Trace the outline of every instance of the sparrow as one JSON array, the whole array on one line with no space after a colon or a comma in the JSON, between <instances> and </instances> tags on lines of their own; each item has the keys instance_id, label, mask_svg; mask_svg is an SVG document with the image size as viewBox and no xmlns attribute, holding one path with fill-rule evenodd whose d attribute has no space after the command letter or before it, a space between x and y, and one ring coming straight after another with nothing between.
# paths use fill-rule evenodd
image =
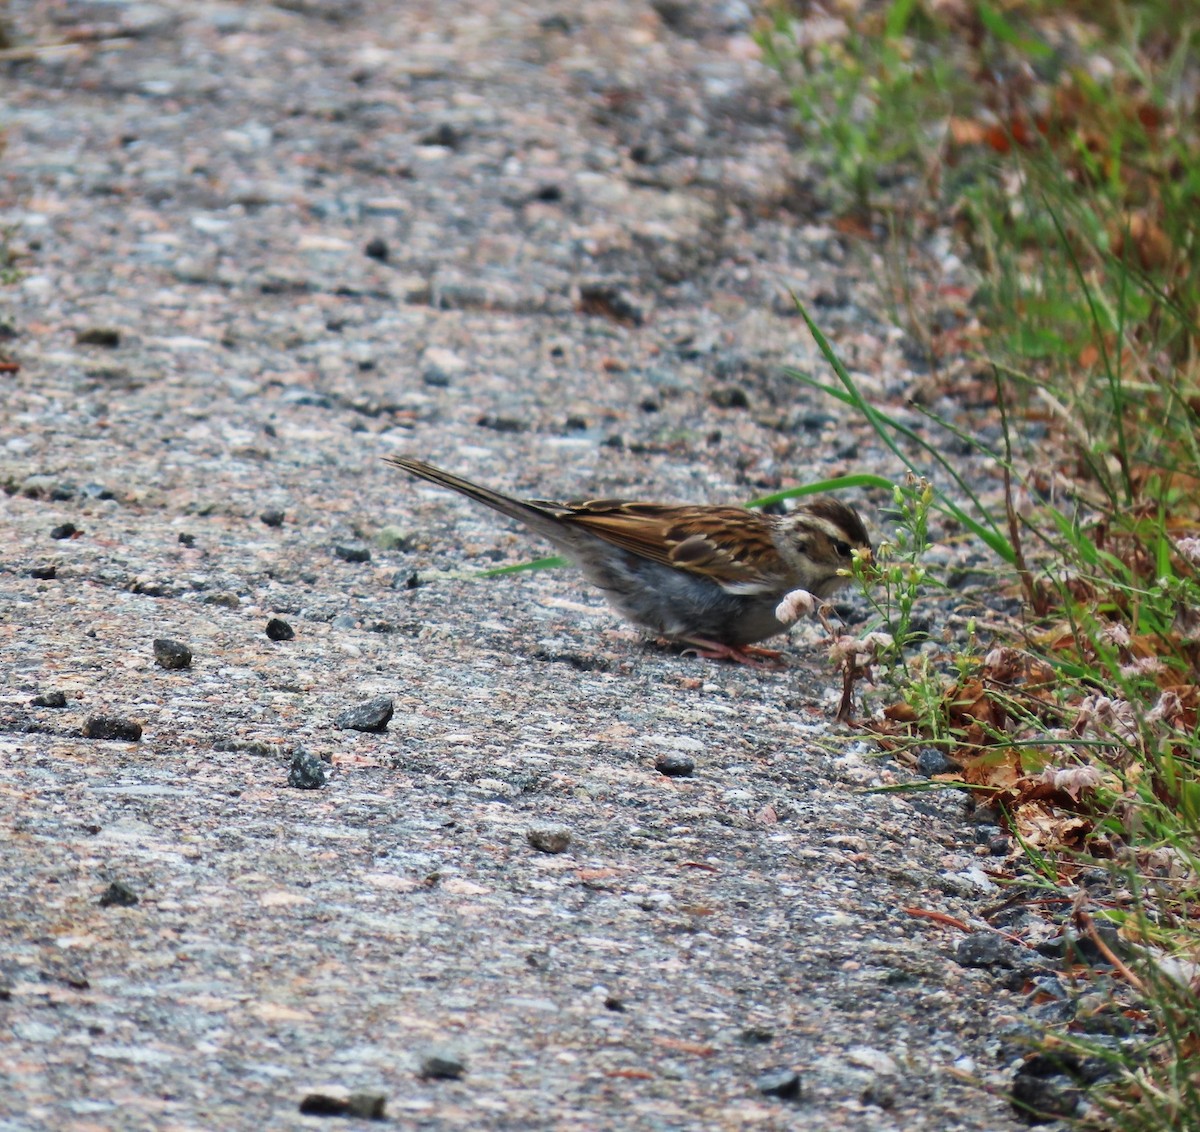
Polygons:
<instances>
[{"instance_id":1,"label":"sparrow","mask_svg":"<svg viewBox=\"0 0 1200 1132\"><path fill-rule=\"evenodd\" d=\"M750 647L787 629L775 609L790 592L803 589L824 600L848 581L853 552L872 550L864 524L854 509L830 497L813 497L783 516L764 514L737 506L676 505L609 499L562 502L517 498L492 490L414 458L387 456L383 459L411 474L479 502L529 527L574 562L622 617L700 655L758 665L755 656L778 657L778 652Z\"/></svg>"}]
</instances>

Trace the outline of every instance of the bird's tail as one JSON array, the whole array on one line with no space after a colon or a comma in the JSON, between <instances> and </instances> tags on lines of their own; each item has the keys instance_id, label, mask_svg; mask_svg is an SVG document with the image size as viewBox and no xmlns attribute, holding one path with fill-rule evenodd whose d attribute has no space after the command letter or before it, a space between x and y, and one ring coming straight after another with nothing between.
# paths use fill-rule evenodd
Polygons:
<instances>
[{"instance_id":1,"label":"bird's tail","mask_svg":"<svg viewBox=\"0 0 1200 1132\"><path fill-rule=\"evenodd\" d=\"M416 459L390 455L384 457L385 461L411 474L475 500L526 525L557 543L562 541L560 513L554 504L523 500L500 493Z\"/></svg>"}]
</instances>

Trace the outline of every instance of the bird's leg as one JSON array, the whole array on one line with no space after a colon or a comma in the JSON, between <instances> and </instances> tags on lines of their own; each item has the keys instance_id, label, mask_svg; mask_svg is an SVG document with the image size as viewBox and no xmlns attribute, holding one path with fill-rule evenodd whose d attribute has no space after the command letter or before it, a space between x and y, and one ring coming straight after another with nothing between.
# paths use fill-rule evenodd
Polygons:
<instances>
[{"instance_id":1,"label":"bird's leg","mask_svg":"<svg viewBox=\"0 0 1200 1132\"><path fill-rule=\"evenodd\" d=\"M773 669L785 667L782 661L782 653L778 650L763 648L751 645L735 646L700 638L691 637L679 639L681 643L687 646L683 651L683 655L693 655L701 658L727 660L754 668Z\"/></svg>"}]
</instances>

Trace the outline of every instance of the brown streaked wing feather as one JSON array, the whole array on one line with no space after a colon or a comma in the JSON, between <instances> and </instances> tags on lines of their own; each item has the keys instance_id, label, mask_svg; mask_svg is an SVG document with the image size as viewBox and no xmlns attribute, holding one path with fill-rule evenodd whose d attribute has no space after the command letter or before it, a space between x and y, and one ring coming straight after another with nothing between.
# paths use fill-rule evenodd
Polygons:
<instances>
[{"instance_id":1,"label":"brown streaked wing feather","mask_svg":"<svg viewBox=\"0 0 1200 1132\"><path fill-rule=\"evenodd\" d=\"M714 507L696 508L602 500L567 504L571 512L563 520L639 556L722 583L752 583L762 579L761 565L778 558L768 521L763 516L735 507Z\"/></svg>"}]
</instances>

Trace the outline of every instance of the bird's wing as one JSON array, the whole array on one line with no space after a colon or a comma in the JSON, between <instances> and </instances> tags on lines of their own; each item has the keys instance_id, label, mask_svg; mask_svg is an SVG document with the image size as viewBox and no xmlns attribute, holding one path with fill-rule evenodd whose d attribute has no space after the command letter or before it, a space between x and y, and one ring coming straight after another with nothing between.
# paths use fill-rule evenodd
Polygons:
<instances>
[{"instance_id":1,"label":"bird's wing","mask_svg":"<svg viewBox=\"0 0 1200 1132\"><path fill-rule=\"evenodd\" d=\"M786 572L772 536L769 518L737 507L688 507L609 500L592 500L559 505L562 522L600 538L630 553L710 580L731 591L746 593L775 591Z\"/></svg>"}]
</instances>

